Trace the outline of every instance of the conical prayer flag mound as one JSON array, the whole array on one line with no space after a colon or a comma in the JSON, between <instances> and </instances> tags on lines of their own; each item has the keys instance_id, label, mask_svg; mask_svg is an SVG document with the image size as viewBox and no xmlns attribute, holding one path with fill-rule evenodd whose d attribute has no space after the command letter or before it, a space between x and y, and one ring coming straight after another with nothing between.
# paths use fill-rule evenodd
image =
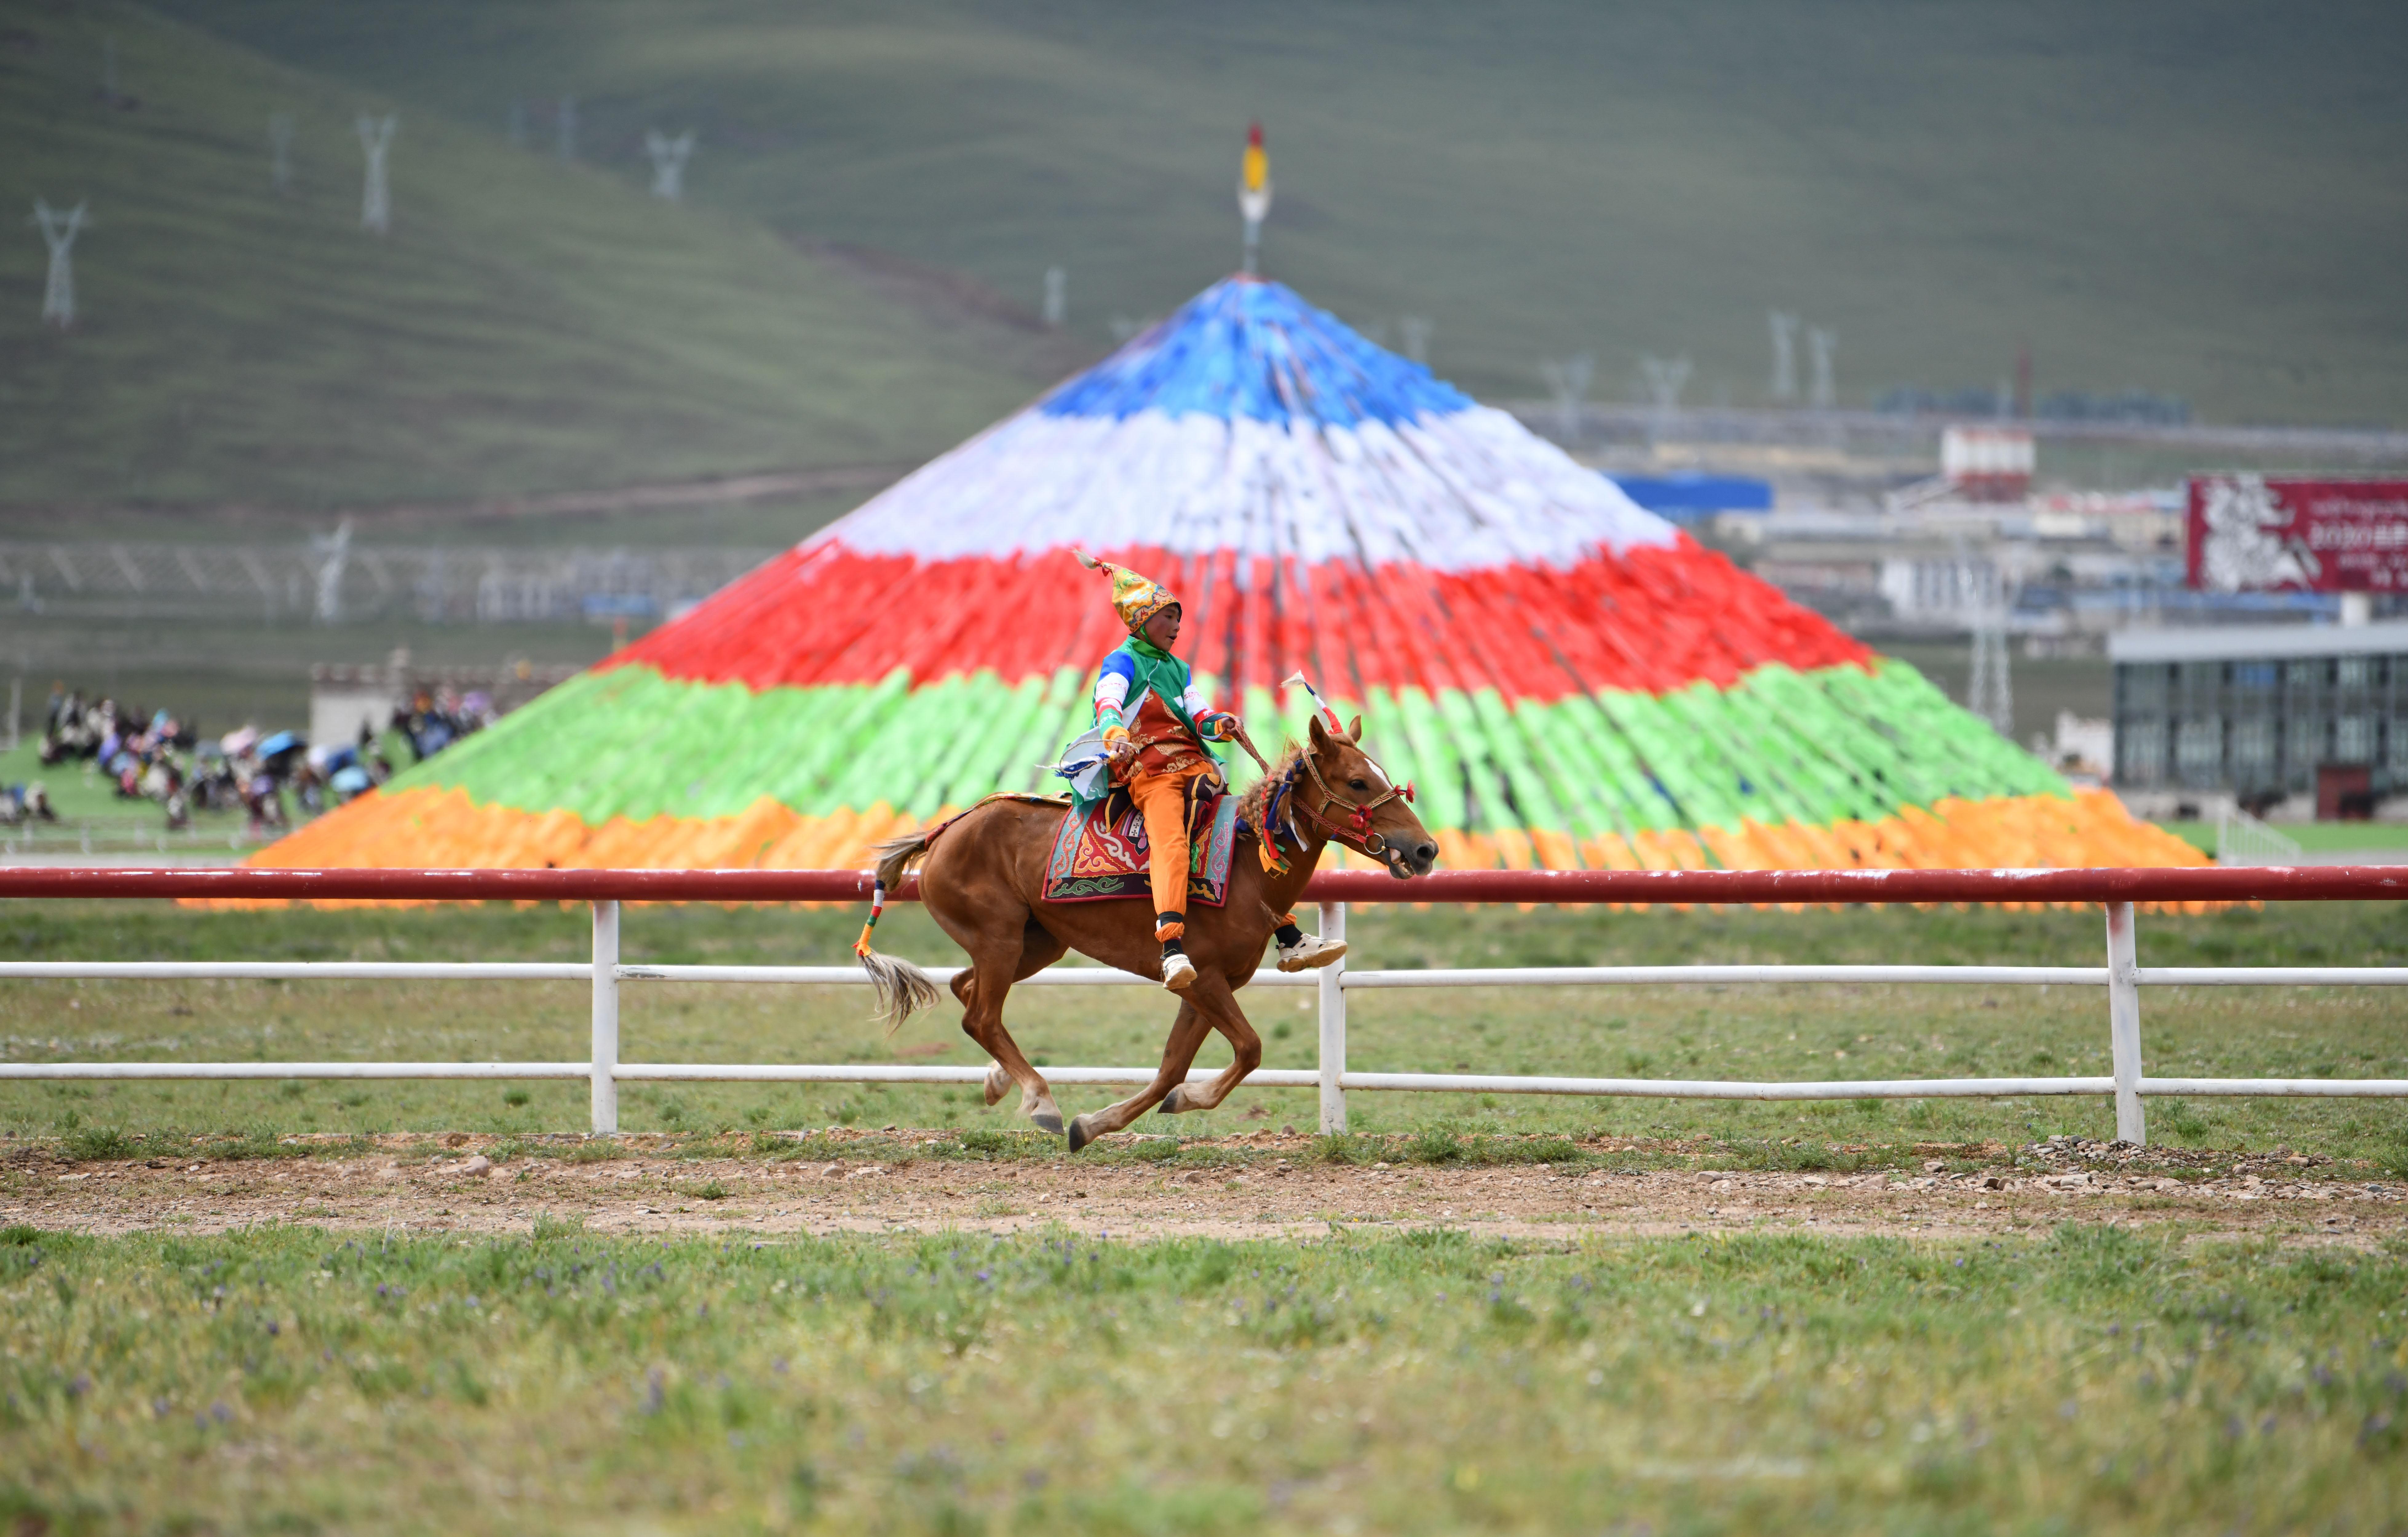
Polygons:
<instances>
[{"instance_id":1,"label":"conical prayer flag mound","mask_svg":"<svg viewBox=\"0 0 2408 1537\"><path fill-rule=\"evenodd\" d=\"M2110 794L2074 790L1899 663L1882 658L1632 503L1599 474L1271 282L1220 282L1111 356L571 682L254 856L251 864L311 867L860 867L871 843L1003 789L1059 789L1040 768L1090 724L1094 668L1122 638L1103 582L1071 558L1074 545L1165 582L1183 602L1185 653L1209 697L1243 712L1258 740L1301 729L1307 702L1279 682L1299 668L1367 728L1367 742L1397 780L1412 780L1449 868L2014 867L2199 863L2189 846L2128 816Z\"/></svg>"}]
</instances>

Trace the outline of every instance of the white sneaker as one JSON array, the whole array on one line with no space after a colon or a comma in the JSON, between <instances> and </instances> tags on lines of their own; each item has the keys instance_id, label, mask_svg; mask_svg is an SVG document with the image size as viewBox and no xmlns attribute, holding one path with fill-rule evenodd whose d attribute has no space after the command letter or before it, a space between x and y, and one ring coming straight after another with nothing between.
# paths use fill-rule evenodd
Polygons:
<instances>
[{"instance_id":1,"label":"white sneaker","mask_svg":"<svg viewBox=\"0 0 2408 1537\"><path fill-rule=\"evenodd\" d=\"M1281 946L1276 948L1277 969L1283 973L1327 967L1341 958L1348 951L1344 941L1326 941L1308 933L1295 946Z\"/></svg>"},{"instance_id":2,"label":"white sneaker","mask_svg":"<svg viewBox=\"0 0 2408 1537\"><path fill-rule=\"evenodd\" d=\"M1164 987L1175 993L1184 993L1197 980L1197 972L1191 959L1184 953L1174 953L1163 957L1162 965Z\"/></svg>"}]
</instances>

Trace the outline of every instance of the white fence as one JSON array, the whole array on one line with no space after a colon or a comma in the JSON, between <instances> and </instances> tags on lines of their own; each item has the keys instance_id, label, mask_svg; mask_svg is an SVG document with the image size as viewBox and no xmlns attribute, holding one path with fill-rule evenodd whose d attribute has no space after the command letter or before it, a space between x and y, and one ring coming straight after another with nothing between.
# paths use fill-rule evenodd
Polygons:
<instances>
[{"instance_id":1,"label":"white fence","mask_svg":"<svg viewBox=\"0 0 2408 1537\"><path fill-rule=\"evenodd\" d=\"M1318 1090L1321 1130L1343 1132L1349 1091L1530 1094L1780 1100L2086 1095L2114 1098L2118 1138L2145 1142L2144 1099L2151 1096L2408 1097L2408 1079L2157 1078L2143 1072L2139 989L2149 986L2408 985L2408 968L2141 968L2137 962L2135 901L2388 898L2408 895L2408 869L2309 870L1455 872L1397 887L1383 874L1326 874L1314 881L1323 935L1344 937L1347 895L1458 901L2100 900L2105 915L2105 964L2098 967L1877 965L1710 965L1382 970L1331 967L1311 974L1257 973L1249 988L1314 989L1319 1012L1314 1070L1257 1070L1250 1085ZM2084 985L2106 990L2112 1075L1779 1082L1353 1071L1347 1065L1347 995L1389 989L1784 983ZM0 1080L587 1080L595 1134L618 1130L618 1085L632 1082L979 1084L987 1070L971 1066L654 1063L622 1060L618 999L624 984L681 983L867 985L858 967L631 964L621 955L621 899L827 900L865 895L866 877L851 871L537 871L0 870L0 898L157 897L444 899L560 898L591 901L594 941L589 963L0 961L0 979L580 982L590 986L590 1052L586 1060L493 1062L0 1062ZM1054 966L1017 985L1159 987L1154 979L1096 967ZM1138 1085L1153 1081L1153 1067L1047 1067L1054 1085Z\"/></svg>"}]
</instances>

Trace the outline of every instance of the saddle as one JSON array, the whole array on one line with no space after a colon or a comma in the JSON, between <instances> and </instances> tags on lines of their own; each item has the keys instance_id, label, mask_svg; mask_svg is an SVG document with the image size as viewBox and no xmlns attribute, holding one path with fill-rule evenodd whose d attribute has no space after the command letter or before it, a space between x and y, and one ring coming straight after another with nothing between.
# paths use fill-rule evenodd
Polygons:
<instances>
[{"instance_id":1,"label":"saddle","mask_svg":"<svg viewBox=\"0 0 2408 1537\"><path fill-rule=\"evenodd\" d=\"M1041 898L1051 903L1152 898L1147 861L1150 848L1141 814L1125 790L1117 789L1082 815L1073 812L1065 816L1049 855ZM1188 902L1216 908L1226 905L1236 840L1238 797L1217 789L1197 795L1191 810Z\"/></svg>"}]
</instances>

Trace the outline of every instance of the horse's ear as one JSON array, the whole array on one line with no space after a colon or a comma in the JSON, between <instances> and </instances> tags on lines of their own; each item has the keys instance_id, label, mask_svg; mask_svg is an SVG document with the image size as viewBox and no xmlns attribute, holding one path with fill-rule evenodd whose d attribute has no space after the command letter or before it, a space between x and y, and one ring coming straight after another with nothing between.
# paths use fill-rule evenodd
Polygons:
<instances>
[{"instance_id":1,"label":"horse's ear","mask_svg":"<svg viewBox=\"0 0 2408 1537\"><path fill-rule=\"evenodd\" d=\"M1316 713L1309 717L1309 732L1310 745L1316 753L1325 750L1331 744L1331 739L1320 715Z\"/></svg>"},{"instance_id":2,"label":"horse's ear","mask_svg":"<svg viewBox=\"0 0 2408 1537\"><path fill-rule=\"evenodd\" d=\"M1362 738L1362 726L1361 716L1354 716L1349 725L1349 737L1351 741L1359 745Z\"/></svg>"}]
</instances>

